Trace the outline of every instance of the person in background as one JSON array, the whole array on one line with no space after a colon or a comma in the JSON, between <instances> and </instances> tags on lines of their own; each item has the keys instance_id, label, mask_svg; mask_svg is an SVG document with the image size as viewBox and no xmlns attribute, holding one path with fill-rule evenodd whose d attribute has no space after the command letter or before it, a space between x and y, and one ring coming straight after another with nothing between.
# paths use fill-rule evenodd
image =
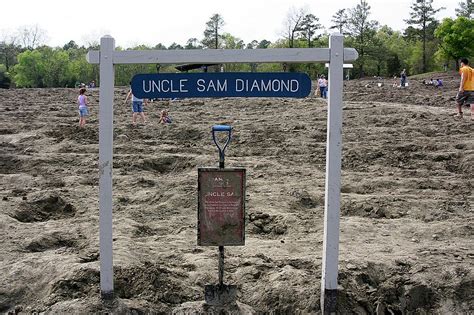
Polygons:
<instances>
[{"instance_id":1,"label":"person in background","mask_svg":"<svg viewBox=\"0 0 474 315\"><path fill-rule=\"evenodd\" d=\"M79 127L83 128L86 123L86 118L89 114L88 109L88 102L86 94L85 96L86 89L82 87L79 91L79 95L77 100L79 112L79 118L80 116L79 123Z\"/></svg>"},{"instance_id":2,"label":"person in background","mask_svg":"<svg viewBox=\"0 0 474 315\"><path fill-rule=\"evenodd\" d=\"M461 119L463 118L463 114L462 105L469 105L471 110L471 121L474 121L474 69L469 66L469 62L467 58L462 58L460 61L461 67L459 71L461 77L459 89L456 97L457 113L455 117Z\"/></svg>"},{"instance_id":3,"label":"person in background","mask_svg":"<svg viewBox=\"0 0 474 315\"><path fill-rule=\"evenodd\" d=\"M143 108L144 103L146 105L148 100L140 99L134 96L131 89L130 89L126 97L124 104L126 104L130 96L131 96L132 104L132 125L136 125L137 121L137 117L139 114L142 119L142 123L147 123Z\"/></svg>"},{"instance_id":4,"label":"person in background","mask_svg":"<svg viewBox=\"0 0 474 315\"><path fill-rule=\"evenodd\" d=\"M321 75L320 79L318 81L318 86L320 90L320 94L322 98L326 99L327 97L327 88L328 84L327 80L326 80L324 75Z\"/></svg>"},{"instance_id":5,"label":"person in background","mask_svg":"<svg viewBox=\"0 0 474 315\"><path fill-rule=\"evenodd\" d=\"M162 110L160 113L160 118L159 123L165 124L170 123L172 122L170 116L169 116L167 111L166 110Z\"/></svg>"},{"instance_id":6,"label":"person in background","mask_svg":"<svg viewBox=\"0 0 474 315\"><path fill-rule=\"evenodd\" d=\"M400 85L403 89L404 88L406 84L406 80L407 76L406 73L406 69L403 69L403 70L400 75Z\"/></svg>"}]
</instances>

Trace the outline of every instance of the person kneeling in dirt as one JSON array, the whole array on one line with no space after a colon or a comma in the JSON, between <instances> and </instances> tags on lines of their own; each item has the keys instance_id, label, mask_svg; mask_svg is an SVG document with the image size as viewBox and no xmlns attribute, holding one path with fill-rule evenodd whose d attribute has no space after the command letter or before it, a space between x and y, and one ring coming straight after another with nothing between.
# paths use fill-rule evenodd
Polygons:
<instances>
[{"instance_id":1,"label":"person kneeling in dirt","mask_svg":"<svg viewBox=\"0 0 474 315\"><path fill-rule=\"evenodd\" d=\"M169 116L167 111L166 110L162 110L160 113L160 118L159 123L165 124L170 123L172 122L170 116Z\"/></svg>"},{"instance_id":2,"label":"person kneeling in dirt","mask_svg":"<svg viewBox=\"0 0 474 315\"><path fill-rule=\"evenodd\" d=\"M142 119L143 123L147 123L146 118L143 109L143 104L147 105L147 100L145 99L140 99L134 96L131 89L130 90L127 95L124 104L128 103L127 102L129 97L132 96L131 101L132 99L132 125L136 125L137 121L137 117L139 114Z\"/></svg>"},{"instance_id":3,"label":"person kneeling in dirt","mask_svg":"<svg viewBox=\"0 0 474 315\"><path fill-rule=\"evenodd\" d=\"M470 105L471 113L471 121L474 121L474 69L469 66L469 62L467 58L463 58L459 61L461 62L461 67L459 71L461 76L460 86L456 97L457 111L456 118L462 118L463 116L462 105Z\"/></svg>"},{"instance_id":4,"label":"person kneeling in dirt","mask_svg":"<svg viewBox=\"0 0 474 315\"><path fill-rule=\"evenodd\" d=\"M80 119L79 120L79 127L83 128L86 123L86 118L89 114L88 109L88 102L86 94L85 96L86 89L82 87L79 91L79 95L77 100L79 112Z\"/></svg>"}]
</instances>

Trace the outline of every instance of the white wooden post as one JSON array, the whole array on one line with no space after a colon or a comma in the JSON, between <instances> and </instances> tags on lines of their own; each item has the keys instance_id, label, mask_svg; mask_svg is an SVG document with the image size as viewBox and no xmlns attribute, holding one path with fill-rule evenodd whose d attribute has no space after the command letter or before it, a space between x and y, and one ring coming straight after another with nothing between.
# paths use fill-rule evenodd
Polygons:
<instances>
[{"instance_id":1,"label":"white wooden post","mask_svg":"<svg viewBox=\"0 0 474 315\"><path fill-rule=\"evenodd\" d=\"M342 121L342 110L343 104L342 99L343 93L343 66L344 56L343 41L344 37L340 34L332 34L330 38L329 94L328 105L327 136L326 167L325 198L325 211L322 266L321 297L321 309L323 314L332 314L336 312L336 299L337 293L339 234L340 198L341 174Z\"/></svg>"},{"instance_id":2,"label":"white wooden post","mask_svg":"<svg viewBox=\"0 0 474 315\"><path fill-rule=\"evenodd\" d=\"M100 286L102 298L107 299L113 298L113 252L112 219L113 221L112 208L113 204L112 197L113 141L113 111L114 89L114 71L113 56L115 48L115 40L109 36L103 36L100 42L100 79L99 102L99 210L100 264Z\"/></svg>"}]
</instances>

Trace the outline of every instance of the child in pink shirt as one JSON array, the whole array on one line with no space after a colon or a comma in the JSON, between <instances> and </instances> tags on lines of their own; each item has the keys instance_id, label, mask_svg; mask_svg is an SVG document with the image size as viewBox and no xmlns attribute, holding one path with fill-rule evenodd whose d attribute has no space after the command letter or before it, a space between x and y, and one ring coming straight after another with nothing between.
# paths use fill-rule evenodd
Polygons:
<instances>
[{"instance_id":1,"label":"child in pink shirt","mask_svg":"<svg viewBox=\"0 0 474 315\"><path fill-rule=\"evenodd\" d=\"M77 100L79 111L79 115L80 117L79 122L79 126L82 127L86 124L86 118L89 114L87 105L88 105L87 97L85 94L86 90L85 88L81 88L79 92L79 95Z\"/></svg>"}]
</instances>

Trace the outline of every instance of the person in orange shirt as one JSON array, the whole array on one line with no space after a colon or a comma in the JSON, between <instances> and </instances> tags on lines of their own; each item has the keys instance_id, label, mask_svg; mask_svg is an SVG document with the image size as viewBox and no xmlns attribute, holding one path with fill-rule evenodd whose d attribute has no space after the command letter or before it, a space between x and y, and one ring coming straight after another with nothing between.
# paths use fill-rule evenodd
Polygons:
<instances>
[{"instance_id":1,"label":"person in orange shirt","mask_svg":"<svg viewBox=\"0 0 474 315\"><path fill-rule=\"evenodd\" d=\"M469 66L469 62L467 58L463 58L459 61L461 62L461 67L459 71L461 76L461 80L459 89L458 93L456 97L457 109L458 112L456 116L458 119L463 117L462 105L470 105L471 113L471 121L474 121L474 69Z\"/></svg>"}]
</instances>

